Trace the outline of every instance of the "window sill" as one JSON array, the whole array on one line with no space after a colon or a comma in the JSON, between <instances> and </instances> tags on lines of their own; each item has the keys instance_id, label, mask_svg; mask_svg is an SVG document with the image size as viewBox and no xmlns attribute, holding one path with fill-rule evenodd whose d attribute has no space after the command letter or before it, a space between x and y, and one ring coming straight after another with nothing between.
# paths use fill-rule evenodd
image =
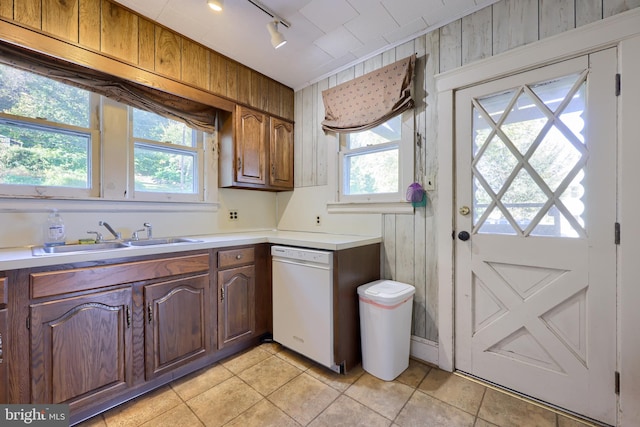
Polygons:
<instances>
[{"instance_id":1,"label":"window sill","mask_svg":"<svg viewBox=\"0 0 640 427\"><path fill-rule=\"evenodd\" d=\"M341 202L328 202L327 207L328 213L339 213L380 214L414 214L414 208L410 202L355 202L351 203Z\"/></svg>"},{"instance_id":2,"label":"window sill","mask_svg":"<svg viewBox=\"0 0 640 427\"><path fill-rule=\"evenodd\" d=\"M154 212L169 212L173 213L196 212L217 212L220 204L216 202L162 202L127 200L113 200L96 198L74 199L66 198L50 199L26 198L12 198L0 196L0 212L46 212L54 206L65 212Z\"/></svg>"}]
</instances>

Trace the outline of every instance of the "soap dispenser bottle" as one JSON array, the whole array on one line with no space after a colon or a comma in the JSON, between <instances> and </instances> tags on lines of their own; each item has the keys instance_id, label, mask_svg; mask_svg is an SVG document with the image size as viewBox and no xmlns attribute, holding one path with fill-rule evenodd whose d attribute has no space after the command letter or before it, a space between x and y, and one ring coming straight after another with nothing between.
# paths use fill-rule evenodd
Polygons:
<instances>
[{"instance_id":1,"label":"soap dispenser bottle","mask_svg":"<svg viewBox=\"0 0 640 427\"><path fill-rule=\"evenodd\" d=\"M53 209L48 216L45 224L44 231L44 246L50 246L65 245L65 226L62 218L58 213L57 209Z\"/></svg>"}]
</instances>

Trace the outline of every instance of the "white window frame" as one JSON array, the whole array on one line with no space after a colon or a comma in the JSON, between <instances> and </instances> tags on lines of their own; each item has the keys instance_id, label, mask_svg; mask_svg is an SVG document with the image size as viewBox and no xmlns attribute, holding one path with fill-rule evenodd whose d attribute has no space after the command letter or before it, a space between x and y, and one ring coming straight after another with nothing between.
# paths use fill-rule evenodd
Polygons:
<instances>
[{"instance_id":1,"label":"white window frame","mask_svg":"<svg viewBox=\"0 0 640 427\"><path fill-rule=\"evenodd\" d=\"M135 200L146 201L200 202L205 200L205 162L204 160L205 142L211 140L205 132L194 130L195 134L195 146L186 146L134 137L133 132L133 107L127 107L128 111L129 125L129 154L130 158L128 175L130 178L128 181L129 188L128 193L132 195ZM193 155L195 157L194 162L194 176L196 191L193 193L179 193L163 192L141 191L135 189L135 169L134 154L136 146L141 146L147 148L163 151Z\"/></svg>"},{"instance_id":2,"label":"white window frame","mask_svg":"<svg viewBox=\"0 0 640 427\"><path fill-rule=\"evenodd\" d=\"M159 144L173 151L195 153L196 161L194 165L197 192L188 194L178 193L152 192L135 191L134 174L134 143L130 118L131 107L90 91L90 128L78 127L45 120L0 113L0 120L22 123L38 128L90 134L91 140L88 156L89 188L0 184L0 198L40 199L55 200L97 200L110 201L180 203L217 205L217 155L215 151L218 134L196 131L197 147L190 147L144 140L145 145ZM172 209L167 204L166 209Z\"/></svg>"},{"instance_id":3,"label":"white window frame","mask_svg":"<svg viewBox=\"0 0 640 427\"><path fill-rule=\"evenodd\" d=\"M359 152L374 152L397 143L398 149L398 174L399 190L394 193L349 195L343 194L344 182L344 163L345 151L340 149L346 145L346 134L337 134L329 151L329 186L334 197L326 204L329 213L413 213L413 206L406 199L406 191L408 187L414 180L415 132L415 110L411 109L402 113L401 120L401 137L400 141L373 146L367 150L360 149Z\"/></svg>"},{"instance_id":4,"label":"white window frame","mask_svg":"<svg viewBox=\"0 0 640 427\"><path fill-rule=\"evenodd\" d=\"M0 113L0 119L6 122L11 122L45 130L68 132L88 135L90 139L87 156L88 170L88 188L82 188L55 186L21 185L0 184L0 196L38 198L56 198L60 199L73 198L85 198L98 197L100 193L100 136L99 125L100 119L99 102L100 96L89 91L89 118L90 122L87 128L51 121L41 118L32 118L4 113Z\"/></svg>"}]
</instances>

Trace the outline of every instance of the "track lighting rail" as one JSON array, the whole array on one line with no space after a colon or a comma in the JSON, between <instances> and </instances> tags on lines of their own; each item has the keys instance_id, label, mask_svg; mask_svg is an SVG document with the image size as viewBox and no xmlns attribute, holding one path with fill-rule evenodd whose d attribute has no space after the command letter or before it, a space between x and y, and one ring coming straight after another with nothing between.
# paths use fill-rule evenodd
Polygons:
<instances>
[{"instance_id":1,"label":"track lighting rail","mask_svg":"<svg viewBox=\"0 0 640 427\"><path fill-rule=\"evenodd\" d=\"M248 1L262 11L271 17L275 20L276 20L282 25L289 29L290 25L287 21L280 17L274 12L266 6L256 0L246 0Z\"/></svg>"}]
</instances>

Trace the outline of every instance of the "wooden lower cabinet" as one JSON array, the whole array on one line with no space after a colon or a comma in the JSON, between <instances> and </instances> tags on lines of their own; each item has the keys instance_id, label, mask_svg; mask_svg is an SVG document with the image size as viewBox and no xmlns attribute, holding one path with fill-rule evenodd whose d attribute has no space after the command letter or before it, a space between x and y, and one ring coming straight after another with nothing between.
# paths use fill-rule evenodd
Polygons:
<instances>
[{"instance_id":1,"label":"wooden lower cabinet","mask_svg":"<svg viewBox=\"0 0 640 427\"><path fill-rule=\"evenodd\" d=\"M10 271L13 284L8 297L0 291L0 381L0 403L69 404L72 424L78 422L258 343L258 337L270 332L271 302L268 244L259 244L220 249L122 259L112 262L92 262ZM0 285L7 284L7 279L0 278ZM11 360L4 360L9 353Z\"/></svg>"},{"instance_id":2,"label":"wooden lower cabinet","mask_svg":"<svg viewBox=\"0 0 640 427\"><path fill-rule=\"evenodd\" d=\"M132 287L124 288L30 305L31 403L69 403L71 411L93 400L104 399L122 392L131 385L132 377Z\"/></svg>"},{"instance_id":3,"label":"wooden lower cabinet","mask_svg":"<svg viewBox=\"0 0 640 427\"><path fill-rule=\"evenodd\" d=\"M209 284L209 274L202 274L196 276L178 279L144 286L145 328L145 375L147 380L204 356L210 347L208 318Z\"/></svg>"},{"instance_id":4,"label":"wooden lower cabinet","mask_svg":"<svg viewBox=\"0 0 640 427\"><path fill-rule=\"evenodd\" d=\"M252 337L255 331L255 265L249 265L225 270L218 271L218 294L219 298L218 309L218 347L222 348L243 339Z\"/></svg>"}]
</instances>

